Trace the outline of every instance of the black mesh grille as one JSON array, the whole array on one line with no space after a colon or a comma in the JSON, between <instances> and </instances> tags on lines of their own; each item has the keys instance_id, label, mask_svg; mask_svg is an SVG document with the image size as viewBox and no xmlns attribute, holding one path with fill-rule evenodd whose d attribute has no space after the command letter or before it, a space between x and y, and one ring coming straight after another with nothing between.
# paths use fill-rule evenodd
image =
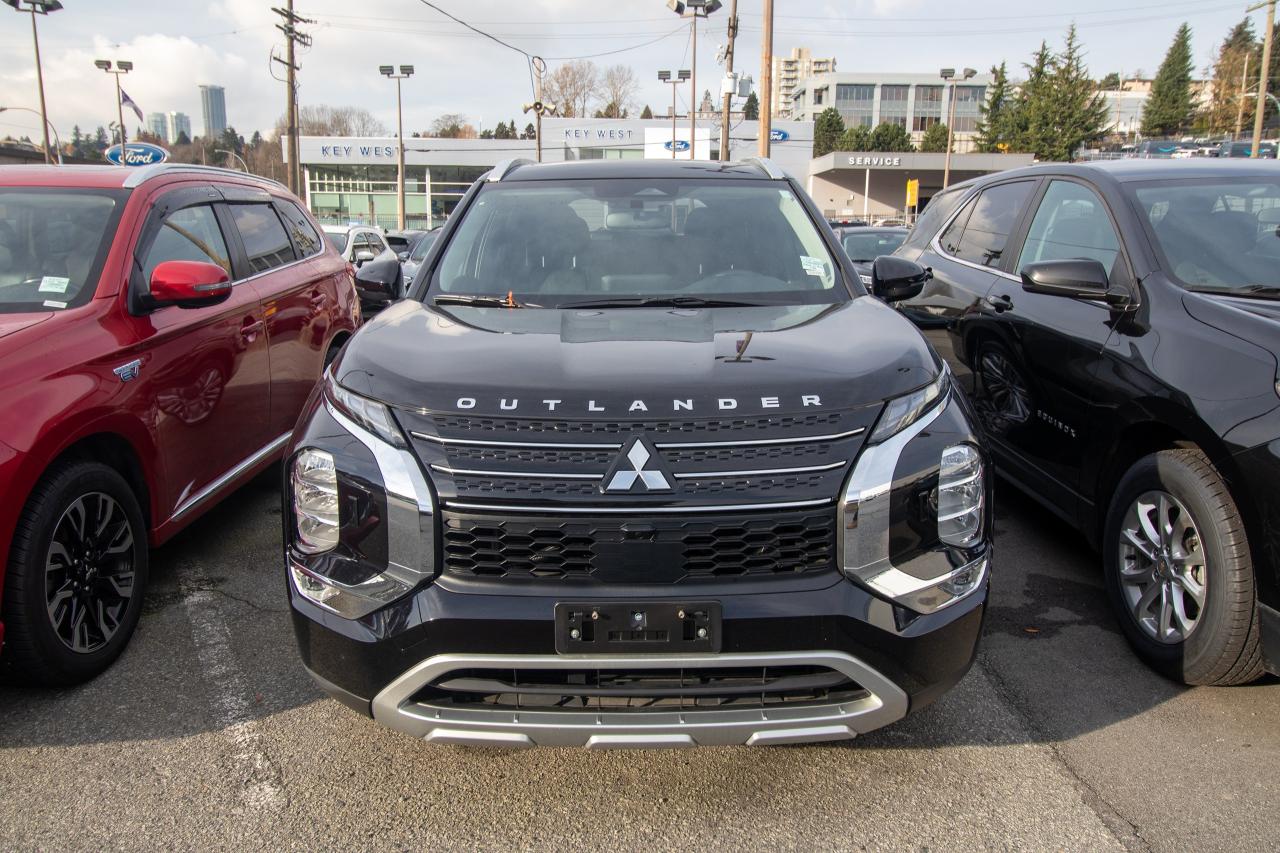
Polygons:
<instances>
[{"instance_id":1,"label":"black mesh grille","mask_svg":"<svg viewBox=\"0 0 1280 853\"><path fill-rule=\"evenodd\" d=\"M611 464L617 456L617 449L595 451L546 448L513 448L455 445L447 448L447 456L453 464L460 465L464 463L522 463L531 464L596 466L602 469Z\"/></svg>"},{"instance_id":2,"label":"black mesh grille","mask_svg":"<svg viewBox=\"0 0 1280 853\"><path fill-rule=\"evenodd\" d=\"M601 582L668 583L731 576L773 576L834 570L835 512L829 508L824 510L752 515L666 518L659 517L578 519L494 517L476 514L443 512L443 542L445 571L467 577L586 580Z\"/></svg>"},{"instance_id":3,"label":"black mesh grille","mask_svg":"<svg viewBox=\"0 0 1280 853\"><path fill-rule=\"evenodd\" d=\"M755 462L770 462L785 461L799 465L816 456L825 456L826 443L798 443L796 444L754 447L688 448L667 448L663 450L664 457L673 465L678 466L686 464L697 465L707 463L741 463L745 465Z\"/></svg>"},{"instance_id":4,"label":"black mesh grille","mask_svg":"<svg viewBox=\"0 0 1280 853\"><path fill-rule=\"evenodd\" d=\"M832 425L841 422L842 413L837 411L797 416L783 415L727 419L675 421L551 421L495 418L476 416L442 415L435 416L434 421L441 434L449 436L463 432L472 438L481 433L603 435L623 434L634 431L642 431L655 441L666 435L764 431L782 431Z\"/></svg>"}]
</instances>

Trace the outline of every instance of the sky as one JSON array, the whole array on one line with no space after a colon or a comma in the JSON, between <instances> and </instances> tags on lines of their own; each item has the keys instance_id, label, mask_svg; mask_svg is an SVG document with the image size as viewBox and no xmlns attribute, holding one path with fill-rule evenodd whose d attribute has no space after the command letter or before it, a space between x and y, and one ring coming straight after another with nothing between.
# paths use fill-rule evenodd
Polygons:
<instances>
[{"instance_id":1,"label":"sky","mask_svg":"<svg viewBox=\"0 0 1280 853\"><path fill-rule=\"evenodd\" d=\"M984 71L1004 60L1015 75L1042 39L1057 47L1068 24L1076 22L1095 78L1112 71L1153 75L1181 21L1191 24L1197 72L1208 67L1218 43L1245 14L1247 2L1123 0L993 0L962 3L951 0L776 0L774 50L781 55L804 45L816 56L835 56L840 71L935 73L941 67L972 67ZM65 139L75 124L88 131L114 120L114 82L92 64L95 59L130 59L136 66L121 82L143 112L185 111L197 134L203 132L198 84L224 85L229 123L247 138L255 129L267 133L283 113L285 85L273 78L271 55L284 45L271 9L284 0L62 0L65 9L38 20L50 120ZM297 12L312 19L313 46L299 55L301 103L365 107L392 129L396 125L394 84L378 75L379 64L414 64L417 73L403 85L406 133L426 129L437 115L460 112L481 129L513 118L523 128L522 104L533 100L526 57L459 26L419 0L296 0ZM690 26L656 0L433 0L436 5L528 53L543 56L551 68L566 59L614 52L593 59L598 65L629 64L643 85L638 101L664 113L672 92L655 74L657 70L690 67ZM38 108L29 18L0 5L0 52L8 58L0 72L0 106ZM762 0L740 0L736 68L759 80ZM698 28L699 89L712 88L719 75L715 48L725 43L729 0ZM32 114L0 112L0 135L38 135L39 120ZM1255 28L1262 32L1262 14L1254 12Z\"/></svg>"}]
</instances>

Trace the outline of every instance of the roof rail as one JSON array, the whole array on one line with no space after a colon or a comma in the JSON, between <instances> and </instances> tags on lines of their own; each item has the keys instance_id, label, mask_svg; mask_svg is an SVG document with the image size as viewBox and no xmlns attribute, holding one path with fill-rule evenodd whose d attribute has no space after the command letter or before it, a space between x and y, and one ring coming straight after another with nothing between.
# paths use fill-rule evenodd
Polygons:
<instances>
[{"instance_id":1,"label":"roof rail","mask_svg":"<svg viewBox=\"0 0 1280 853\"><path fill-rule=\"evenodd\" d=\"M123 183L123 188L135 188L147 181L158 176L178 172L187 172L200 173L225 177L247 177L286 189L285 185L273 179L260 176L244 171L198 164L166 163L157 164L135 168Z\"/></svg>"},{"instance_id":2,"label":"roof rail","mask_svg":"<svg viewBox=\"0 0 1280 853\"><path fill-rule=\"evenodd\" d=\"M493 167L488 176L487 182L498 182L502 180L512 171L518 167L524 165L532 165L534 162L526 158L509 158L501 161Z\"/></svg>"},{"instance_id":3,"label":"roof rail","mask_svg":"<svg viewBox=\"0 0 1280 853\"><path fill-rule=\"evenodd\" d=\"M762 170L767 177L777 180L784 179L787 177L783 170L776 165L770 158L756 156L746 158L741 162L756 166Z\"/></svg>"}]
</instances>

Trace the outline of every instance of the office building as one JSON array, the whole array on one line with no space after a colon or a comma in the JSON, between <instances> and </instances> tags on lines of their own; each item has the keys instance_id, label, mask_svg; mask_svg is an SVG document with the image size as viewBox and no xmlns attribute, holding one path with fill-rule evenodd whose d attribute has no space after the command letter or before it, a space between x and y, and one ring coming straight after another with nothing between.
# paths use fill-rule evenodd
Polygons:
<instances>
[{"instance_id":1,"label":"office building","mask_svg":"<svg viewBox=\"0 0 1280 853\"><path fill-rule=\"evenodd\" d=\"M185 135L188 142L192 139L192 134L190 118L184 113L171 111L167 115L167 127L168 141L175 144Z\"/></svg>"},{"instance_id":2,"label":"office building","mask_svg":"<svg viewBox=\"0 0 1280 853\"><path fill-rule=\"evenodd\" d=\"M834 73L836 69L836 58L813 59L808 48L793 48L790 57L780 56L772 56L772 116L783 119L792 118L792 99L796 86L805 79L816 75Z\"/></svg>"},{"instance_id":3,"label":"office building","mask_svg":"<svg viewBox=\"0 0 1280 853\"><path fill-rule=\"evenodd\" d=\"M823 110L833 106L839 111L847 128L860 125L869 129L884 123L895 123L907 130L915 144L919 143L927 129L937 123L946 123L953 91L955 99L954 124L955 152L965 152L973 150L975 133L980 120L980 111L992 80L990 74L980 74L965 81L945 81L935 74L891 74L833 73L812 76L798 83L792 97L792 120L813 122Z\"/></svg>"},{"instance_id":4,"label":"office building","mask_svg":"<svg viewBox=\"0 0 1280 853\"><path fill-rule=\"evenodd\" d=\"M208 138L220 136L227 129L227 124L224 87L215 85L203 84L200 87L204 127L204 136Z\"/></svg>"},{"instance_id":5,"label":"office building","mask_svg":"<svg viewBox=\"0 0 1280 853\"><path fill-rule=\"evenodd\" d=\"M158 138L165 143L170 142L167 125L166 117L164 113L154 112L146 114L146 125L148 133Z\"/></svg>"}]
</instances>

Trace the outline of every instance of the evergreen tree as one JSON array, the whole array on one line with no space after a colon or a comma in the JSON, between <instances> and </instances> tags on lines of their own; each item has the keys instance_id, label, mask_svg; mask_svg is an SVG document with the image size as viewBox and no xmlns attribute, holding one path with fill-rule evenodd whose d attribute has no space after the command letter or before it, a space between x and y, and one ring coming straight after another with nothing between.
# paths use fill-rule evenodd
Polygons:
<instances>
[{"instance_id":1,"label":"evergreen tree","mask_svg":"<svg viewBox=\"0 0 1280 853\"><path fill-rule=\"evenodd\" d=\"M838 150L848 152L863 152L871 150L870 133L866 127L859 124L846 129L839 139Z\"/></svg>"},{"instance_id":2,"label":"evergreen tree","mask_svg":"<svg viewBox=\"0 0 1280 853\"><path fill-rule=\"evenodd\" d=\"M1081 147L1095 142L1104 136L1111 124L1109 107L1097 91L1084 63L1083 51L1077 37L1075 25L1071 24L1068 30L1063 51L1054 58L1050 80L1052 109L1049 114L1054 132L1045 159L1070 160Z\"/></svg>"},{"instance_id":3,"label":"evergreen tree","mask_svg":"<svg viewBox=\"0 0 1280 853\"><path fill-rule=\"evenodd\" d=\"M532 140L536 139L536 130L533 123L528 123L524 132L522 138L526 140Z\"/></svg>"},{"instance_id":4,"label":"evergreen tree","mask_svg":"<svg viewBox=\"0 0 1280 853\"><path fill-rule=\"evenodd\" d=\"M813 153L815 157L822 156L835 150L839 140L845 129L842 117L834 107L827 107L818 117L815 123Z\"/></svg>"},{"instance_id":5,"label":"evergreen tree","mask_svg":"<svg viewBox=\"0 0 1280 853\"><path fill-rule=\"evenodd\" d=\"M1001 143L1005 145L1007 150L1012 150L1015 142L1016 128L1012 126L1016 109L1013 92L1008 79L1006 63L1002 62L999 66L993 66L991 70L993 81L988 90L986 100L980 107L980 118L976 131L975 143L978 151L989 153L999 151Z\"/></svg>"},{"instance_id":6,"label":"evergreen tree","mask_svg":"<svg viewBox=\"0 0 1280 853\"><path fill-rule=\"evenodd\" d=\"M948 136L948 127L940 122L928 127L923 136L919 148L920 152L943 153L947 150Z\"/></svg>"},{"instance_id":7,"label":"evergreen tree","mask_svg":"<svg viewBox=\"0 0 1280 853\"><path fill-rule=\"evenodd\" d=\"M180 145L190 145L192 141L186 132L182 130L179 134L175 144Z\"/></svg>"},{"instance_id":8,"label":"evergreen tree","mask_svg":"<svg viewBox=\"0 0 1280 853\"><path fill-rule=\"evenodd\" d=\"M745 120L759 120L759 102L756 94L753 90L749 95L743 109Z\"/></svg>"},{"instance_id":9,"label":"evergreen tree","mask_svg":"<svg viewBox=\"0 0 1280 853\"><path fill-rule=\"evenodd\" d=\"M250 148L256 149L263 144L263 138L259 131L255 130L252 135L249 144Z\"/></svg>"},{"instance_id":10,"label":"evergreen tree","mask_svg":"<svg viewBox=\"0 0 1280 853\"><path fill-rule=\"evenodd\" d=\"M915 150L910 140L910 136L902 125L886 122L879 125L871 131L869 139L869 150L877 152L910 152Z\"/></svg>"},{"instance_id":11,"label":"evergreen tree","mask_svg":"<svg viewBox=\"0 0 1280 853\"><path fill-rule=\"evenodd\" d=\"M495 130L491 129L484 129L479 133L479 138L487 140L496 138Z\"/></svg>"},{"instance_id":12,"label":"evergreen tree","mask_svg":"<svg viewBox=\"0 0 1280 853\"><path fill-rule=\"evenodd\" d=\"M1191 29L1184 22L1179 28L1154 80L1150 93L1145 102L1142 113L1141 132L1150 137L1177 135L1189 126L1193 117L1194 105L1191 89L1193 65L1191 46Z\"/></svg>"},{"instance_id":13,"label":"evergreen tree","mask_svg":"<svg viewBox=\"0 0 1280 853\"><path fill-rule=\"evenodd\" d=\"M1008 143L1011 150L1032 153L1043 159L1048 159L1047 148L1052 145L1053 123L1050 114L1052 110L1050 78L1053 56L1046 43L1042 42L1030 63L1024 65L1027 75L1005 123Z\"/></svg>"},{"instance_id":14,"label":"evergreen tree","mask_svg":"<svg viewBox=\"0 0 1280 853\"><path fill-rule=\"evenodd\" d=\"M1121 83L1119 73L1115 72L1110 72L1098 82L1098 90L1109 91L1119 90Z\"/></svg>"},{"instance_id":15,"label":"evergreen tree","mask_svg":"<svg viewBox=\"0 0 1280 853\"><path fill-rule=\"evenodd\" d=\"M98 157L101 158L104 151L110 146L111 142L106 130L103 126L97 126L93 141L90 147L91 151Z\"/></svg>"},{"instance_id":16,"label":"evergreen tree","mask_svg":"<svg viewBox=\"0 0 1280 853\"><path fill-rule=\"evenodd\" d=\"M1245 81L1246 90L1256 85L1257 71L1260 61L1260 50L1251 19L1246 17L1234 26L1220 45L1213 66L1212 99L1202 118L1207 131L1214 134L1234 132L1238 117L1246 120L1251 117L1252 99L1244 98L1244 115L1240 114L1242 75L1248 70L1250 79ZM1246 57L1249 65L1246 70Z\"/></svg>"},{"instance_id":17,"label":"evergreen tree","mask_svg":"<svg viewBox=\"0 0 1280 853\"><path fill-rule=\"evenodd\" d=\"M641 119L653 119L653 114L650 107L646 104L640 116Z\"/></svg>"}]
</instances>

